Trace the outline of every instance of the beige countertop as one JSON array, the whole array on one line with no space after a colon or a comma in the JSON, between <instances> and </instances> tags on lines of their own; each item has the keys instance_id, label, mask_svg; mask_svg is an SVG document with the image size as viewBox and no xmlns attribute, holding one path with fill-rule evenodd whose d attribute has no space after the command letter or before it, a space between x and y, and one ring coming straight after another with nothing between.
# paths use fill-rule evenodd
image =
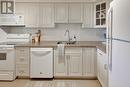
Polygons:
<instances>
[{"instance_id":1,"label":"beige countertop","mask_svg":"<svg viewBox=\"0 0 130 87\"><path fill-rule=\"evenodd\" d=\"M65 47L96 47L106 53L106 46L101 43L101 41L80 41L76 42L76 44L68 44L70 45L65 44ZM39 43L30 43L22 44L18 44L14 47L54 47L52 48L57 47L57 41L43 41Z\"/></svg>"}]
</instances>

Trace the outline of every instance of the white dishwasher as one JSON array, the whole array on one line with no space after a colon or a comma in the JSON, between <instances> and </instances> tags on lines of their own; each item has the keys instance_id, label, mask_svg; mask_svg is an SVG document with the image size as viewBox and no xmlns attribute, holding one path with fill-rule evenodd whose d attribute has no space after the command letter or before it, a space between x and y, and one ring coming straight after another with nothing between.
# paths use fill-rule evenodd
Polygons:
<instances>
[{"instance_id":1,"label":"white dishwasher","mask_svg":"<svg viewBox=\"0 0 130 87\"><path fill-rule=\"evenodd\" d=\"M30 73L30 78L53 78L53 48L31 48L31 58Z\"/></svg>"}]
</instances>

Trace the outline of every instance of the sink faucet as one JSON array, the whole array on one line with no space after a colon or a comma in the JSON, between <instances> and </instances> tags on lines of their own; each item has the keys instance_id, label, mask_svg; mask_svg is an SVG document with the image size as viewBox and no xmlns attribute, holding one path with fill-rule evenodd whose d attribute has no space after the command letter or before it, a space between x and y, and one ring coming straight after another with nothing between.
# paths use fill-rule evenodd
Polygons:
<instances>
[{"instance_id":1,"label":"sink faucet","mask_svg":"<svg viewBox=\"0 0 130 87\"><path fill-rule=\"evenodd\" d=\"M68 35L68 42L69 44L71 40L70 35L70 31L67 29L65 32L65 37L67 33Z\"/></svg>"}]
</instances>

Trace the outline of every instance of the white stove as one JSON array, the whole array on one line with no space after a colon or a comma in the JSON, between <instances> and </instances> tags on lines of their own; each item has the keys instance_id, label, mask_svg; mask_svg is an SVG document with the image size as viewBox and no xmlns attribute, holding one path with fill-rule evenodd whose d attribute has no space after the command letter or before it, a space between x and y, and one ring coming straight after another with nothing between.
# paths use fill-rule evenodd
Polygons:
<instances>
[{"instance_id":1,"label":"white stove","mask_svg":"<svg viewBox=\"0 0 130 87\"><path fill-rule=\"evenodd\" d=\"M0 80L7 81L15 80L16 76L15 71L15 51L14 46L18 44L23 44L29 42L30 38L30 35L28 34L8 34L7 37L7 41L5 42L1 42L0 45Z\"/></svg>"}]
</instances>

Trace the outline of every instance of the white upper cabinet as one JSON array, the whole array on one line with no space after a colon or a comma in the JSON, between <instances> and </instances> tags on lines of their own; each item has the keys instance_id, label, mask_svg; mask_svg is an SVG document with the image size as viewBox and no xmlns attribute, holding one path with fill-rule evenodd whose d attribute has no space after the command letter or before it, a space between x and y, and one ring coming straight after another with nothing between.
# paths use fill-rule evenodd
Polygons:
<instances>
[{"instance_id":1,"label":"white upper cabinet","mask_svg":"<svg viewBox=\"0 0 130 87\"><path fill-rule=\"evenodd\" d=\"M55 23L68 23L68 4L55 4Z\"/></svg>"},{"instance_id":2,"label":"white upper cabinet","mask_svg":"<svg viewBox=\"0 0 130 87\"><path fill-rule=\"evenodd\" d=\"M105 28L106 26L106 2L104 1L102 2L96 3L95 6L95 10L94 8L95 12L94 10L95 14L94 12L95 16L94 19L95 17L94 21L95 20L94 24L96 28Z\"/></svg>"},{"instance_id":3,"label":"white upper cabinet","mask_svg":"<svg viewBox=\"0 0 130 87\"><path fill-rule=\"evenodd\" d=\"M93 28L94 26L94 4L90 3L91 4L84 4L83 7L83 21L82 28Z\"/></svg>"},{"instance_id":4,"label":"white upper cabinet","mask_svg":"<svg viewBox=\"0 0 130 87\"><path fill-rule=\"evenodd\" d=\"M50 27L50 28L55 26L54 23L54 5L52 4L40 4L40 8L39 15L40 19L39 17L40 21L39 22L39 27Z\"/></svg>"},{"instance_id":5,"label":"white upper cabinet","mask_svg":"<svg viewBox=\"0 0 130 87\"><path fill-rule=\"evenodd\" d=\"M25 18L24 17L25 21L26 27L38 27L39 20L38 16L39 18L39 8L37 4L31 3L16 3L16 14L23 14Z\"/></svg>"},{"instance_id":6,"label":"white upper cabinet","mask_svg":"<svg viewBox=\"0 0 130 87\"><path fill-rule=\"evenodd\" d=\"M82 28L93 28L94 24L94 5L91 3L87 4L89 3L59 3L42 3L44 2L39 3L27 2L29 3L25 2L16 2L16 14L23 14L25 17L25 21L26 27L38 27L51 28L55 27L55 23L80 23L82 24Z\"/></svg>"},{"instance_id":7,"label":"white upper cabinet","mask_svg":"<svg viewBox=\"0 0 130 87\"><path fill-rule=\"evenodd\" d=\"M39 15L38 11L39 13L38 5L33 3L19 3L21 4L17 3L19 4L15 4L18 5L19 8L24 8L24 13L25 19L24 17L25 21L26 27L38 27L39 20L38 16L39 18L38 14ZM17 6L16 6L16 13L18 10L18 12L21 10L17 9ZM17 12L16 14L18 14Z\"/></svg>"},{"instance_id":8,"label":"white upper cabinet","mask_svg":"<svg viewBox=\"0 0 130 87\"><path fill-rule=\"evenodd\" d=\"M15 13L18 14L23 14L25 17L25 13L26 3L16 3L15 5L16 9L15 7Z\"/></svg>"},{"instance_id":9,"label":"white upper cabinet","mask_svg":"<svg viewBox=\"0 0 130 87\"><path fill-rule=\"evenodd\" d=\"M25 21L26 27L47 27L51 28L49 27L54 27L54 8L53 4L46 4L40 3L42 4L34 3L16 3L16 14L23 14L25 17Z\"/></svg>"},{"instance_id":10,"label":"white upper cabinet","mask_svg":"<svg viewBox=\"0 0 130 87\"><path fill-rule=\"evenodd\" d=\"M15 0L0 0L0 14L14 14L15 12Z\"/></svg>"},{"instance_id":11,"label":"white upper cabinet","mask_svg":"<svg viewBox=\"0 0 130 87\"><path fill-rule=\"evenodd\" d=\"M73 3L68 4L64 4L60 3L62 4L55 4L55 23L82 23L83 11L83 5L81 4L74 4L76 3L72 4Z\"/></svg>"},{"instance_id":12,"label":"white upper cabinet","mask_svg":"<svg viewBox=\"0 0 130 87\"><path fill-rule=\"evenodd\" d=\"M69 23L82 23L83 9L83 5L81 4L69 4Z\"/></svg>"},{"instance_id":13,"label":"white upper cabinet","mask_svg":"<svg viewBox=\"0 0 130 87\"><path fill-rule=\"evenodd\" d=\"M25 8L26 6L25 11L25 21L26 27L38 27L39 25L39 8L38 4L30 3L26 4Z\"/></svg>"}]
</instances>

